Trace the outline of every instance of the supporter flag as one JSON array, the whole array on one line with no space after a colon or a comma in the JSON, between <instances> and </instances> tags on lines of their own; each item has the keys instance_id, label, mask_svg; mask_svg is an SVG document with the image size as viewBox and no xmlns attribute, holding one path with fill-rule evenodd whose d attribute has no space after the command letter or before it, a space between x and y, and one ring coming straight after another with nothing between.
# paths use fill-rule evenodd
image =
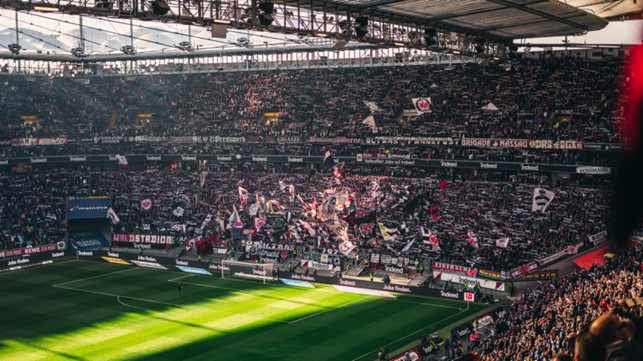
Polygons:
<instances>
[{"instance_id":1,"label":"supporter flag","mask_svg":"<svg viewBox=\"0 0 643 361\"><path fill-rule=\"evenodd\" d=\"M280 205L280 203L276 200L269 200L267 203L267 207L268 211L272 214L282 213L284 211L284 207Z\"/></svg>"},{"instance_id":2,"label":"supporter flag","mask_svg":"<svg viewBox=\"0 0 643 361\"><path fill-rule=\"evenodd\" d=\"M205 226L211 222L213 216L211 215L213 214L208 214L204 220L200 228L202 231L205 227Z\"/></svg>"},{"instance_id":3,"label":"supporter flag","mask_svg":"<svg viewBox=\"0 0 643 361\"><path fill-rule=\"evenodd\" d=\"M255 229L258 231L266 225L266 221L264 218L258 217L259 218L255 218Z\"/></svg>"},{"instance_id":4,"label":"supporter flag","mask_svg":"<svg viewBox=\"0 0 643 361\"><path fill-rule=\"evenodd\" d=\"M290 201L293 202L295 198L295 188L293 184L290 184L288 188L290 196Z\"/></svg>"},{"instance_id":5,"label":"supporter flag","mask_svg":"<svg viewBox=\"0 0 643 361\"><path fill-rule=\"evenodd\" d=\"M478 248L479 246L478 240L474 233L470 231L467 233L467 237L469 244L475 248Z\"/></svg>"},{"instance_id":6,"label":"supporter flag","mask_svg":"<svg viewBox=\"0 0 643 361\"><path fill-rule=\"evenodd\" d=\"M246 189L239 186L238 188L238 192L240 205L239 210L241 210L241 212L244 208L244 206L247 202L249 197L249 193Z\"/></svg>"},{"instance_id":7,"label":"supporter flag","mask_svg":"<svg viewBox=\"0 0 643 361\"><path fill-rule=\"evenodd\" d=\"M182 217L184 214L184 208L183 208L179 206L172 211L173 215L177 217Z\"/></svg>"},{"instance_id":8,"label":"supporter flag","mask_svg":"<svg viewBox=\"0 0 643 361\"><path fill-rule=\"evenodd\" d=\"M392 241L396 239L399 232L397 228L389 228L385 227L383 223L379 222L378 221L378 226L382 235L384 240L387 241Z\"/></svg>"},{"instance_id":9,"label":"supporter flag","mask_svg":"<svg viewBox=\"0 0 643 361\"><path fill-rule=\"evenodd\" d=\"M237 227L241 222L241 228L242 226L241 219L240 219L236 206L233 205L233 211L228 219L228 223L226 227L226 229L232 229L230 228ZM225 211L228 212L230 211Z\"/></svg>"},{"instance_id":10,"label":"supporter flag","mask_svg":"<svg viewBox=\"0 0 643 361\"><path fill-rule=\"evenodd\" d=\"M339 251L343 253L346 257L347 256L356 248L356 245L351 242L347 240L345 240L338 245Z\"/></svg>"},{"instance_id":11,"label":"supporter flag","mask_svg":"<svg viewBox=\"0 0 643 361\"><path fill-rule=\"evenodd\" d=\"M490 103L486 105L481 108L482 110L497 111L498 109L491 101Z\"/></svg>"},{"instance_id":12,"label":"supporter flag","mask_svg":"<svg viewBox=\"0 0 643 361\"><path fill-rule=\"evenodd\" d=\"M439 241L437 237L429 230L427 233L427 230L423 227L421 227L421 231L423 239L423 244L428 244L435 248L439 247Z\"/></svg>"},{"instance_id":13,"label":"supporter flag","mask_svg":"<svg viewBox=\"0 0 643 361\"><path fill-rule=\"evenodd\" d=\"M118 164L119 168L124 169L128 168L128 161L126 157L122 155L117 154L115 157L118 162Z\"/></svg>"},{"instance_id":14,"label":"supporter flag","mask_svg":"<svg viewBox=\"0 0 643 361\"><path fill-rule=\"evenodd\" d=\"M373 131L377 129L377 128L374 117L372 114L368 116L361 122L366 125Z\"/></svg>"},{"instance_id":15,"label":"supporter flag","mask_svg":"<svg viewBox=\"0 0 643 361\"><path fill-rule=\"evenodd\" d=\"M314 237L316 234L316 232L308 222L301 220L299 220L300 223L303 227L310 235Z\"/></svg>"},{"instance_id":16,"label":"supporter flag","mask_svg":"<svg viewBox=\"0 0 643 361\"><path fill-rule=\"evenodd\" d=\"M381 108L375 103L377 102L369 101L364 101L363 103L366 105L371 113L375 113L381 111Z\"/></svg>"},{"instance_id":17,"label":"supporter flag","mask_svg":"<svg viewBox=\"0 0 643 361\"><path fill-rule=\"evenodd\" d=\"M206 171L202 171L200 174L200 184L201 188L203 188L205 184L206 179L208 174Z\"/></svg>"},{"instance_id":18,"label":"supporter flag","mask_svg":"<svg viewBox=\"0 0 643 361\"><path fill-rule=\"evenodd\" d=\"M330 151L326 151L323 158L322 164L322 168L329 170L330 169L335 165L334 159Z\"/></svg>"},{"instance_id":19,"label":"supporter flag","mask_svg":"<svg viewBox=\"0 0 643 361\"><path fill-rule=\"evenodd\" d=\"M416 111L418 115L431 112L431 105L432 105L430 97L426 97L424 98L412 98L412 101Z\"/></svg>"},{"instance_id":20,"label":"supporter flag","mask_svg":"<svg viewBox=\"0 0 643 361\"><path fill-rule=\"evenodd\" d=\"M555 196L554 192L548 190L543 188L536 187L534 189L532 201L532 212L540 211L544 213L549 205L553 200Z\"/></svg>"},{"instance_id":21,"label":"supporter flag","mask_svg":"<svg viewBox=\"0 0 643 361\"><path fill-rule=\"evenodd\" d=\"M248 209L248 214L253 217L257 215L258 214L259 206L257 203L253 203Z\"/></svg>"},{"instance_id":22,"label":"supporter flag","mask_svg":"<svg viewBox=\"0 0 643 361\"><path fill-rule=\"evenodd\" d=\"M148 211L152 208L153 204L152 200L150 199L145 199L141 201L141 207L144 211Z\"/></svg>"},{"instance_id":23,"label":"supporter flag","mask_svg":"<svg viewBox=\"0 0 643 361\"><path fill-rule=\"evenodd\" d=\"M284 181L283 180L279 180L278 183L281 191L284 192L286 191L286 185Z\"/></svg>"},{"instance_id":24,"label":"supporter flag","mask_svg":"<svg viewBox=\"0 0 643 361\"><path fill-rule=\"evenodd\" d=\"M348 242L348 224L345 222L341 221L339 222L335 222L327 225L328 229L339 238L343 240L344 242Z\"/></svg>"},{"instance_id":25,"label":"supporter flag","mask_svg":"<svg viewBox=\"0 0 643 361\"><path fill-rule=\"evenodd\" d=\"M508 238L504 238L498 239L496 241L496 246L498 247L507 248L508 246L509 238L507 237Z\"/></svg>"},{"instance_id":26,"label":"supporter flag","mask_svg":"<svg viewBox=\"0 0 643 361\"><path fill-rule=\"evenodd\" d=\"M107 218L109 218L112 224L115 225L119 223L120 223L120 219L111 206L110 208L109 206L107 214Z\"/></svg>"},{"instance_id":27,"label":"supporter flag","mask_svg":"<svg viewBox=\"0 0 643 361\"><path fill-rule=\"evenodd\" d=\"M411 248L415 241L413 238L412 240L408 242L405 246L398 254L403 253L407 251Z\"/></svg>"},{"instance_id":28,"label":"supporter flag","mask_svg":"<svg viewBox=\"0 0 643 361\"><path fill-rule=\"evenodd\" d=\"M265 198L262 196L260 196L256 193L255 193L257 205L258 205L258 210L261 214L262 213L266 212L267 209L266 202Z\"/></svg>"},{"instance_id":29,"label":"supporter flag","mask_svg":"<svg viewBox=\"0 0 643 361\"><path fill-rule=\"evenodd\" d=\"M338 164L333 166L332 169L332 174L335 178L339 179L343 178L344 174L345 162L342 162Z\"/></svg>"}]
</instances>

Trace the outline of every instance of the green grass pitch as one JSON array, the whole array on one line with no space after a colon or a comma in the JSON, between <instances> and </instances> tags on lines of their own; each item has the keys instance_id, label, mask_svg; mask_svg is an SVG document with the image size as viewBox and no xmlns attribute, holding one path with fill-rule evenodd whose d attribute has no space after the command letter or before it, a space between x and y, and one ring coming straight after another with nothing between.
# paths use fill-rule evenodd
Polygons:
<instances>
[{"instance_id":1,"label":"green grass pitch","mask_svg":"<svg viewBox=\"0 0 643 361\"><path fill-rule=\"evenodd\" d=\"M395 350L484 309L483 305L471 304L467 311L466 303L401 295L393 299L337 292L332 286L315 284L315 289L284 286L280 283L266 284L252 280L197 275L96 262L72 260L55 264L0 274L0 360L135 360L148 361L177 360L292 360L373 361L382 346ZM178 293L176 281L184 283L183 291Z\"/></svg>"}]
</instances>

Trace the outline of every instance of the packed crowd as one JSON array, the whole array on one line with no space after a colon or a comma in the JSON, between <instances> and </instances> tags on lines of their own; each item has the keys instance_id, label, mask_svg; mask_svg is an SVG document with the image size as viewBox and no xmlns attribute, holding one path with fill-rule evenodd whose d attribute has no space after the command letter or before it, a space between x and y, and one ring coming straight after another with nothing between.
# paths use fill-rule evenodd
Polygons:
<instances>
[{"instance_id":1,"label":"packed crowd","mask_svg":"<svg viewBox=\"0 0 643 361\"><path fill-rule=\"evenodd\" d=\"M547 181L547 176L510 177L501 182L487 182L484 175L455 176L451 170L426 170L384 169L380 177L349 172L340 180L325 171L302 165L275 169L268 165L245 165L239 168L189 172L164 170L78 172L67 170L0 176L0 198L5 206L0 215L5 226L0 239L4 248L54 242L64 235L65 201L69 195L109 195L120 223L113 225L115 233L170 235L182 238L202 237L216 234L223 238L263 240L267 242L305 244L309 251L334 250L358 247L362 250L394 255L402 252L416 259L429 256L443 261L494 269L515 267L586 241L588 236L606 228L610 193L604 190L573 188L553 189L555 197L545 213L532 211L533 188ZM436 236L439 243L428 242L429 232ZM505 245L497 246L498 239L509 239ZM142 207L143 200L150 200L151 207ZM470 241L470 235L477 237L477 245Z\"/></svg>"},{"instance_id":2,"label":"packed crowd","mask_svg":"<svg viewBox=\"0 0 643 361\"><path fill-rule=\"evenodd\" d=\"M566 139L596 142L617 142L619 138L617 103L622 59L591 61L583 59L557 58L544 60L522 60L514 62L510 70L497 64L466 64L431 66L385 67L354 69L317 69L278 71L113 77L94 77L80 81L72 78L40 78L36 76L4 75L2 89L12 97L0 97L0 139L53 136L75 139L115 133L126 135L184 135L344 137L368 137L376 133L391 136L433 136L499 138ZM430 97L432 112L422 114L412 120L404 116L404 110L414 109L411 98ZM36 115L39 124L24 124L20 118L24 115ZM364 124L363 120L373 112L375 126ZM265 113L279 113L279 120L265 119ZM139 118L138 114L152 114L152 118ZM491 102L497 110L486 110ZM374 102L370 108L363 102Z\"/></svg>"},{"instance_id":3,"label":"packed crowd","mask_svg":"<svg viewBox=\"0 0 643 361\"><path fill-rule=\"evenodd\" d=\"M489 339L474 342L473 349L479 353L482 361L529 361L554 360L554 355L580 353L578 360L620 360L637 361L643 359L643 307L632 300L643 297L643 248L626 250L623 255L600 266L594 265L588 270L582 269L564 277L555 279L546 285L540 285L533 290L529 290L518 300L507 307L505 316L492 325L496 331ZM583 350L585 338L588 333L598 337L595 342L599 343L596 353L589 358L587 350Z\"/></svg>"}]
</instances>

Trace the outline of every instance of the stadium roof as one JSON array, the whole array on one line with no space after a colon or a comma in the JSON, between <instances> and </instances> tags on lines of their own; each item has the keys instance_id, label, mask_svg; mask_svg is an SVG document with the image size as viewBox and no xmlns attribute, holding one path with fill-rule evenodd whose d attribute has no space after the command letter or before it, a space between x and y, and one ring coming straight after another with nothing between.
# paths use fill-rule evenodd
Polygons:
<instances>
[{"instance_id":1,"label":"stadium roof","mask_svg":"<svg viewBox=\"0 0 643 361\"><path fill-rule=\"evenodd\" d=\"M347 21L354 29L358 18L368 18L368 35L358 38L348 30L352 41L366 42L379 46L424 46L425 41L421 34L415 42L410 38L412 33L422 34L430 29L440 31L436 40L442 49L455 49L459 46L473 47L474 42L481 38L490 43L508 45L514 40L563 35L578 35L604 28L609 23L603 16L613 19L632 14L641 14L643 4L636 4L631 0L608 1L596 0L570 0L566 3L554 0L286 0L275 2L270 24L266 26L259 21L262 5L271 0L203 1L185 2L170 0L119 2L112 0L70 0L64 3L56 0L0 0L0 21L0 49L19 43L21 47L17 52L0 51L2 57L10 57L23 50L69 54L70 50L81 47L88 54L106 54L124 51L123 47L130 46L140 52L173 52L186 50L179 44L190 44L190 51L205 51L261 48L268 47L288 49L318 46L332 48L335 40L342 38L342 23ZM215 37L212 31L219 21L229 27L223 36ZM158 4L167 4L164 14L158 12Z\"/></svg>"}]
</instances>

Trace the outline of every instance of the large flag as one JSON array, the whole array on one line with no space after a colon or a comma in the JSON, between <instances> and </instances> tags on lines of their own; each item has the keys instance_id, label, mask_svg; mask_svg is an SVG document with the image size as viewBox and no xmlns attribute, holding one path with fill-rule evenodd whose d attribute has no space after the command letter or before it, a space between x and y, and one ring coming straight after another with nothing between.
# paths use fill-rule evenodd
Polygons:
<instances>
[{"instance_id":1,"label":"large flag","mask_svg":"<svg viewBox=\"0 0 643 361\"><path fill-rule=\"evenodd\" d=\"M322 167L325 169L332 169L335 164L334 159L330 151L326 151L323 158Z\"/></svg>"},{"instance_id":2,"label":"large flag","mask_svg":"<svg viewBox=\"0 0 643 361\"><path fill-rule=\"evenodd\" d=\"M120 221L120 219L111 206L110 208L109 206L107 214L107 218L109 218L112 224L115 225L119 223Z\"/></svg>"},{"instance_id":3,"label":"large flag","mask_svg":"<svg viewBox=\"0 0 643 361\"><path fill-rule=\"evenodd\" d=\"M540 211L544 213L549 205L555 197L555 193L546 189L536 187L538 188L534 188L533 196L532 201L532 212Z\"/></svg>"},{"instance_id":4,"label":"large flag","mask_svg":"<svg viewBox=\"0 0 643 361\"><path fill-rule=\"evenodd\" d=\"M238 188L238 192L240 205L239 210L243 211L242 210L244 209L244 205L247 203L249 196L249 192L244 188L239 186Z\"/></svg>"},{"instance_id":5,"label":"large flag","mask_svg":"<svg viewBox=\"0 0 643 361\"><path fill-rule=\"evenodd\" d=\"M437 237L430 231L426 231L424 227L421 227L421 231L423 239L423 244L428 244L435 248L435 247L439 247L439 241Z\"/></svg>"},{"instance_id":6,"label":"large flag","mask_svg":"<svg viewBox=\"0 0 643 361\"><path fill-rule=\"evenodd\" d=\"M345 170L344 171L345 166L345 162L342 162L338 164L333 166L331 171L334 177L338 179L339 179L343 178Z\"/></svg>"},{"instance_id":7,"label":"large flag","mask_svg":"<svg viewBox=\"0 0 643 361\"><path fill-rule=\"evenodd\" d=\"M243 223L242 223L237 210L236 206L233 205L233 211L228 219L228 223L226 227L227 229L238 228L243 227Z\"/></svg>"},{"instance_id":8,"label":"large flag","mask_svg":"<svg viewBox=\"0 0 643 361\"><path fill-rule=\"evenodd\" d=\"M302 225L307 232L312 236L316 236L316 232L308 222L301 220L299 220L301 225Z\"/></svg>"},{"instance_id":9,"label":"large flag","mask_svg":"<svg viewBox=\"0 0 643 361\"><path fill-rule=\"evenodd\" d=\"M375 103L377 102L369 101L364 101L363 103L367 106L370 112L373 113L381 111L381 108Z\"/></svg>"},{"instance_id":10,"label":"large flag","mask_svg":"<svg viewBox=\"0 0 643 361\"><path fill-rule=\"evenodd\" d=\"M128 168L128 161L126 157L122 155L117 154L115 157L118 162L119 167L123 169Z\"/></svg>"},{"instance_id":11,"label":"large flag","mask_svg":"<svg viewBox=\"0 0 643 361\"><path fill-rule=\"evenodd\" d=\"M467 237L469 244L475 248L478 248L479 246L478 240L474 233L471 231L470 230L467 234Z\"/></svg>"},{"instance_id":12,"label":"large flag","mask_svg":"<svg viewBox=\"0 0 643 361\"><path fill-rule=\"evenodd\" d=\"M204 187L207 176L207 171L202 171L200 174L200 185L202 189Z\"/></svg>"},{"instance_id":13,"label":"large flag","mask_svg":"<svg viewBox=\"0 0 643 361\"><path fill-rule=\"evenodd\" d=\"M418 115L431 112L431 107L432 103L430 97L425 97L423 98L412 98L412 101L416 111Z\"/></svg>"},{"instance_id":14,"label":"large flag","mask_svg":"<svg viewBox=\"0 0 643 361\"><path fill-rule=\"evenodd\" d=\"M496 241L496 246L498 247L507 248L508 246L509 238L507 237L508 238L504 238L498 239Z\"/></svg>"},{"instance_id":15,"label":"large flag","mask_svg":"<svg viewBox=\"0 0 643 361\"><path fill-rule=\"evenodd\" d=\"M497 111L498 109L491 101L490 103L485 106L484 106L481 108L482 110Z\"/></svg>"},{"instance_id":16,"label":"large flag","mask_svg":"<svg viewBox=\"0 0 643 361\"><path fill-rule=\"evenodd\" d=\"M397 228L389 228L385 227L383 223L379 222L378 221L378 226L382 235L384 240L387 241L392 241L396 239L399 232Z\"/></svg>"},{"instance_id":17,"label":"large flag","mask_svg":"<svg viewBox=\"0 0 643 361\"><path fill-rule=\"evenodd\" d=\"M200 228L202 231L205 227L205 226L211 222L213 217L212 214L208 214L204 220Z\"/></svg>"},{"instance_id":18,"label":"large flag","mask_svg":"<svg viewBox=\"0 0 643 361\"><path fill-rule=\"evenodd\" d=\"M366 125L372 130L378 129L377 128L374 117L372 114L368 116L361 122Z\"/></svg>"}]
</instances>

